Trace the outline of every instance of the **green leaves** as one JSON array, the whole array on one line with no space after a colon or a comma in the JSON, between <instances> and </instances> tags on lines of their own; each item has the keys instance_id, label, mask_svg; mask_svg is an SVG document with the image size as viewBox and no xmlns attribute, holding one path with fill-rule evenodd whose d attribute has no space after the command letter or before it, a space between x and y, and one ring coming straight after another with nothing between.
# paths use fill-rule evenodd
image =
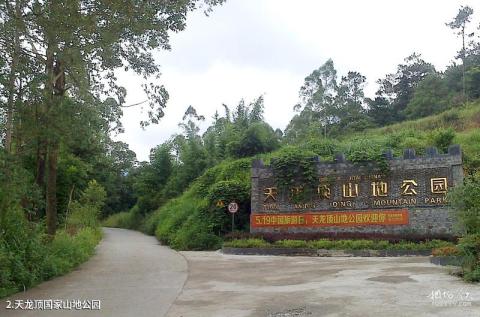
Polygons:
<instances>
[{"instance_id":1,"label":"green leaves","mask_svg":"<svg viewBox=\"0 0 480 317\"><path fill-rule=\"evenodd\" d=\"M290 191L292 187L299 187L301 190L290 192L289 195L294 202L308 201L313 192L314 189L317 185L317 170L316 161L311 152L285 151L271 160L271 165L273 170L276 186L282 191Z\"/></svg>"},{"instance_id":2,"label":"green leaves","mask_svg":"<svg viewBox=\"0 0 480 317\"><path fill-rule=\"evenodd\" d=\"M460 224L462 229L468 234L480 234L480 175L477 174L466 179L463 185L457 186L449 193L448 198L452 205L455 211L455 215Z\"/></svg>"}]
</instances>

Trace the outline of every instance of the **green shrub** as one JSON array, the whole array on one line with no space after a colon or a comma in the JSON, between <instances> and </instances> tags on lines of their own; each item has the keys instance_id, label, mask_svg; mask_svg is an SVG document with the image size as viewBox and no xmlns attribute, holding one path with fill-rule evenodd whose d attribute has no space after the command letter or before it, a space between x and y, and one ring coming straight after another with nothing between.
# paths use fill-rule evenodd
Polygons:
<instances>
[{"instance_id":1,"label":"green shrub","mask_svg":"<svg viewBox=\"0 0 480 317\"><path fill-rule=\"evenodd\" d=\"M182 196L180 198L169 201L164 207L160 208L158 219L158 225L155 232L157 239L168 245L172 243L178 231L187 220L190 215L198 211L202 204L205 206L206 202L199 199L193 198L188 199Z\"/></svg>"},{"instance_id":2,"label":"green shrub","mask_svg":"<svg viewBox=\"0 0 480 317\"><path fill-rule=\"evenodd\" d=\"M111 215L103 221L103 225L107 227L119 228L132 229L141 229L144 219L140 212L139 206L135 205L130 211L126 212L121 212Z\"/></svg>"},{"instance_id":3,"label":"green shrub","mask_svg":"<svg viewBox=\"0 0 480 317\"><path fill-rule=\"evenodd\" d=\"M180 197L170 200L153 213L147 216L143 224L143 229L150 234L154 233L158 240L177 249L184 250L216 249L220 246L221 240L219 236L230 230L230 220L225 208L220 208L215 205L221 199L225 204L233 200L237 201L240 205L240 210L236 216L236 227L243 230L248 229L250 194L250 180L251 159L240 159L238 160L227 160L209 169L192 184Z\"/></svg>"},{"instance_id":4,"label":"green shrub","mask_svg":"<svg viewBox=\"0 0 480 317\"><path fill-rule=\"evenodd\" d=\"M91 228L84 228L80 230L73 236L63 231L59 231L49 247L50 249L48 261L52 262L44 264L48 266L52 269L52 276L64 274L70 271L79 264L85 261L93 254L95 247L101 239L101 232L99 229Z\"/></svg>"},{"instance_id":5,"label":"green shrub","mask_svg":"<svg viewBox=\"0 0 480 317\"><path fill-rule=\"evenodd\" d=\"M471 234L461 238L458 245L458 249L460 250L460 254L463 258L462 262L463 276L466 281L476 282L480 282L480 234Z\"/></svg>"},{"instance_id":6,"label":"green shrub","mask_svg":"<svg viewBox=\"0 0 480 317\"><path fill-rule=\"evenodd\" d=\"M434 145L441 151L445 153L448 151L448 148L452 143L456 135L454 130L451 128L447 128L449 129L438 129L432 132L431 137L433 141L433 145Z\"/></svg>"},{"instance_id":7,"label":"green shrub","mask_svg":"<svg viewBox=\"0 0 480 317\"><path fill-rule=\"evenodd\" d=\"M336 242L331 240L325 239L321 239L319 240L314 240L308 241L308 244L307 244L309 248L318 249L331 249L334 247L335 243Z\"/></svg>"},{"instance_id":8,"label":"green shrub","mask_svg":"<svg viewBox=\"0 0 480 317\"><path fill-rule=\"evenodd\" d=\"M94 180L89 182L87 187L81 196L79 200L72 203L70 214L67 215L66 223L67 227L71 227L78 229L88 227L94 228L99 226L99 217L106 198L106 193L103 187Z\"/></svg>"},{"instance_id":9,"label":"green shrub","mask_svg":"<svg viewBox=\"0 0 480 317\"><path fill-rule=\"evenodd\" d=\"M118 212L120 213L113 214L104 220L103 221L103 226L107 227L118 228L128 228L130 223L130 220L131 216L129 212Z\"/></svg>"},{"instance_id":10,"label":"green shrub","mask_svg":"<svg viewBox=\"0 0 480 317\"><path fill-rule=\"evenodd\" d=\"M336 248L341 249L351 250L370 249L376 249L375 244L375 242L371 240L365 240L361 239L363 240L341 240L337 241L337 245Z\"/></svg>"},{"instance_id":11,"label":"green shrub","mask_svg":"<svg viewBox=\"0 0 480 317\"><path fill-rule=\"evenodd\" d=\"M274 243L275 248L276 247L295 248L307 248L308 246L308 245L307 241L301 240L279 240Z\"/></svg>"},{"instance_id":12,"label":"green shrub","mask_svg":"<svg viewBox=\"0 0 480 317\"><path fill-rule=\"evenodd\" d=\"M324 139L313 138L307 141L302 147L303 150L311 151L320 157L326 160L330 159L331 161L333 158L333 156L337 150L338 146L337 142L335 140L322 138Z\"/></svg>"},{"instance_id":13,"label":"green shrub","mask_svg":"<svg viewBox=\"0 0 480 317\"><path fill-rule=\"evenodd\" d=\"M171 242L171 247L178 250L214 250L221 247L221 238L211 232L209 229L210 224L196 215L191 215L188 219L181 227L175 235Z\"/></svg>"},{"instance_id":14,"label":"green shrub","mask_svg":"<svg viewBox=\"0 0 480 317\"><path fill-rule=\"evenodd\" d=\"M248 209L250 208L250 187L236 180L232 180L228 181L221 181L217 182L211 186L207 198L210 206L206 209L206 213L211 221L213 231L219 235L224 234L231 231L231 215L227 209L227 205L231 202L235 202L239 205L239 209L235 215L235 228L244 230L249 229L250 214Z\"/></svg>"},{"instance_id":15,"label":"green shrub","mask_svg":"<svg viewBox=\"0 0 480 317\"><path fill-rule=\"evenodd\" d=\"M272 245L262 239L255 239L251 238L249 239L238 239L224 242L223 246L225 247L242 248L262 248L271 247Z\"/></svg>"},{"instance_id":16,"label":"green shrub","mask_svg":"<svg viewBox=\"0 0 480 317\"><path fill-rule=\"evenodd\" d=\"M43 226L39 225L29 225L24 216L23 211L16 209L6 211L4 215L2 230L0 230L0 257L2 264L0 267L0 274L2 281L0 285L0 298L16 291L23 290L32 286L42 279L43 275L42 266L48 254L48 247L44 240L44 236L42 232Z\"/></svg>"},{"instance_id":17,"label":"green shrub","mask_svg":"<svg viewBox=\"0 0 480 317\"><path fill-rule=\"evenodd\" d=\"M385 240L368 240L364 239L350 240L335 240L323 239L306 241L302 240L279 240L272 244L262 239L254 238L256 239L236 239L224 242L224 246L241 248L256 247L274 247L297 248L323 249L346 250L421 250L431 250L435 248L450 247L454 247L454 244L450 242L441 240L434 240L416 243L414 242L401 241L397 243L391 243Z\"/></svg>"},{"instance_id":18,"label":"green shrub","mask_svg":"<svg viewBox=\"0 0 480 317\"><path fill-rule=\"evenodd\" d=\"M19 205L12 204L2 210L0 228L0 297L7 296L18 291L22 291L43 281L72 270L75 266L89 258L93 253L95 247L101 238L101 234L96 217L101 207L104 196L98 184L93 182L82 196L79 202L72 205L72 212L67 220L68 230L58 230L53 240L44 233L45 224L26 221L25 211L21 209Z\"/></svg>"},{"instance_id":19,"label":"green shrub","mask_svg":"<svg viewBox=\"0 0 480 317\"><path fill-rule=\"evenodd\" d=\"M149 235L155 235L155 231L158 225L160 216L160 208L155 211L147 215L144 221L143 226L144 233L145 233Z\"/></svg>"},{"instance_id":20,"label":"green shrub","mask_svg":"<svg viewBox=\"0 0 480 317\"><path fill-rule=\"evenodd\" d=\"M73 202L71 208L71 212L68 216L66 223L68 227L82 228L87 227L98 227L99 223L98 218L100 214L100 210L88 205L83 205L78 202Z\"/></svg>"},{"instance_id":21,"label":"green shrub","mask_svg":"<svg viewBox=\"0 0 480 317\"><path fill-rule=\"evenodd\" d=\"M462 185L456 187L450 192L448 196L454 210L455 216L464 231L468 234L473 234L480 233L480 174L476 174L478 175L467 178Z\"/></svg>"},{"instance_id":22,"label":"green shrub","mask_svg":"<svg viewBox=\"0 0 480 317\"><path fill-rule=\"evenodd\" d=\"M85 227L79 230L74 236L63 230L59 230L53 240L49 241L43 232L44 228L43 224L36 225L32 223L27 223L22 211L10 211L7 215L5 221L6 225L0 235L0 298L18 291L22 291L52 277L67 273L80 263L88 259L93 253L95 247L101 238L101 229Z\"/></svg>"}]
</instances>

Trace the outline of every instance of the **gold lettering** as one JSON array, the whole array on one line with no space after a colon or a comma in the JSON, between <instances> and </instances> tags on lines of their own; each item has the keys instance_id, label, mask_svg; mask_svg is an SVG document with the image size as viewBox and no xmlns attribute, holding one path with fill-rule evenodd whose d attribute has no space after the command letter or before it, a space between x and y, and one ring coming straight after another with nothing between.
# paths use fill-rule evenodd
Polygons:
<instances>
[{"instance_id":1,"label":"gold lettering","mask_svg":"<svg viewBox=\"0 0 480 317\"><path fill-rule=\"evenodd\" d=\"M448 201L446 196L442 196L444 197L430 197L425 198L424 202L427 204L446 204Z\"/></svg>"},{"instance_id":2,"label":"gold lettering","mask_svg":"<svg viewBox=\"0 0 480 317\"><path fill-rule=\"evenodd\" d=\"M353 223L355 222L355 216L353 214L349 214L348 219L349 217L348 222Z\"/></svg>"},{"instance_id":3,"label":"gold lettering","mask_svg":"<svg viewBox=\"0 0 480 317\"><path fill-rule=\"evenodd\" d=\"M378 218L379 222L384 223L386 218L386 214L384 213L379 213Z\"/></svg>"},{"instance_id":4,"label":"gold lettering","mask_svg":"<svg viewBox=\"0 0 480 317\"><path fill-rule=\"evenodd\" d=\"M447 191L447 186L448 188L447 182L447 178L431 178L431 193L436 194L445 194Z\"/></svg>"},{"instance_id":5,"label":"gold lettering","mask_svg":"<svg viewBox=\"0 0 480 317\"><path fill-rule=\"evenodd\" d=\"M291 220L291 216L285 216L285 224L291 224L292 223Z\"/></svg>"},{"instance_id":6,"label":"gold lettering","mask_svg":"<svg viewBox=\"0 0 480 317\"><path fill-rule=\"evenodd\" d=\"M319 185L317 188L317 192L321 199L330 199L331 197L331 190L329 185Z\"/></svg>"},{"instance_id":7,"label":"gold lettering","mask_svg":"<svg viewBox=\"0 0 480 317\"><path fill-rule=\"evenodd\" d=\"M265 203L270 197L273 201L276 201L277 189L276 187L269 187L264 189L264 195L266 196L264 200Z\"/></svg>"},{"instance_id":8,"label":"gold lettering","mask_svg":"<svg viewBox=\"0 0 480 317\"><path fill-rule=\"evenodd\" d=\"M299 217L298 222L300 224L305 224L305 217L303 216L299 216L298 219Z\"/></svg>"},{"instance_id":9,"label":"gold lettering","mask_svg":"<svg viewBox=\"0 0 480 317\"><path fill-rule=\"evenodd\" d=\"M342 185L343 195L344 198L351 198L358 197L359 191L359 185L355 183L348 183Z\"/></svg>"},{"instance_id":10,"label":"gold lettering","mask_svg":"<svg viewBox=\"0 0 480 317\"><path fill-rule=\"evenodd\" d=\"M402 191L403 190L401 194L406 196L411 195L417 195L417 191L416 191L415 187L419 186L418 185L415 180L403 180L401 187Z\"/></svg>"},{"instance_id":11,"label":"gold lettering","mask_svg":"<svg viewBox=\"0 0 480 317\"><path fill-rule=\"evenodd\" d=\"M378 182L373 182L371 183L372 189L372 195L373 197L382 196L388 196L388 185L386 182L380 181Z\"/></svg>"},{"instance_id":12,"label":"gold lettering","mask_svg":"<svg viewBox=\"0 0 480 317\"><path fill-rule=\"evenodd\" d=\"M362 214L356 214L355 221L357 223L362 223Z\"/></svg>"},{"instance_id":13,"label":"gold lettering","mask_svg":"<svg viewBox=\"0 0 480 317\"><path fill-rule=\"evenodd\" d=\"M298 218L300 217L297 216L292 216L291 219L291 224L298 224L298 220L299 220Z\"/></svg>"}]
</instances>

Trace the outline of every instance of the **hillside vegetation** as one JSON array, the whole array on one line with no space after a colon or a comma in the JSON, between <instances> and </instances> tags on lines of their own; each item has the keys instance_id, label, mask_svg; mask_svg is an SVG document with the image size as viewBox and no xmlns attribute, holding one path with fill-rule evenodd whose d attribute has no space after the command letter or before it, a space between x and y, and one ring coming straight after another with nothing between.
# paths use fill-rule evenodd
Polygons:
<instances>
[{"instance_id":1,"label":"hillside vegetation","mask_svg":"<svg viewBox=\"0 0 480 317\"><path fill-rule=\"evenodd\" d=\"M346 135L336 139L315 138L296 145L285 145L273 152L236 160L226 160L207 170L191 184L185 192L178 197L170 200L153 212L143 217L137 208L133 208L130 212L122 214L123 221L117 221L115 217L106 220L107 225L140 229L150 234L155 234L159 240L177 249L186 250L214 249L220 246L222 236L230 231L230 216L224 207L217 207L216 203L220 200L227 202L234 200L239 202L240 210L236 215L236 230L248 231L250 206L250 174L252 158L261 158L267 163L273 158L285 155L319 156L324 160L332 160L335 153L342 152L352 161L375 159L387 149L392 149L396 155L402 155L404 148L413 148L421 155L427 147L434 146L444 153L450 144L460 144L465 154L465 168L467 172L472 172L478 168L480 160L480 100L461 107L428 117L387 126L382 128L371 129L361 133Z\"/></svg>"}]
</instances>

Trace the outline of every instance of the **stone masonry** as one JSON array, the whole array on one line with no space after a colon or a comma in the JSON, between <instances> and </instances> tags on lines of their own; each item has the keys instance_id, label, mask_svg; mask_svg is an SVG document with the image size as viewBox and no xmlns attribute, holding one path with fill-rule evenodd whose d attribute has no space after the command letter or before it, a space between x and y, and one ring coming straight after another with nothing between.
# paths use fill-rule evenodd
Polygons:
<instances>
[{"instance_id":1,"label":"stone masonry","mask_svg":"<svg viewBox=\"0 0 480 317\"><path fill-rule=\"evenodd\" d=\"M447 154L439 154L437 148L428 148L424 156L416 156L414 150L406 149L402 158L395 158L391 151L385 152L389 167L388 172L382 171L376 163L372 162L355 163L347 161L343 154L337 154L334 162L324 162L315 157L318 175L318 187L313 190L314 195L306 202L294 202L290 196L292 192L300 189L282 189L277 188L273 169L259 160L254 161L252 167L251 210L251 233L287 232L292 233L346 232L396 235L400 236L411 234L430 236L454 236L459 229L455 224L446 196L447 191L463 182L462 154L459 145L449 147Z\"/></svg>"}]
</instances>

